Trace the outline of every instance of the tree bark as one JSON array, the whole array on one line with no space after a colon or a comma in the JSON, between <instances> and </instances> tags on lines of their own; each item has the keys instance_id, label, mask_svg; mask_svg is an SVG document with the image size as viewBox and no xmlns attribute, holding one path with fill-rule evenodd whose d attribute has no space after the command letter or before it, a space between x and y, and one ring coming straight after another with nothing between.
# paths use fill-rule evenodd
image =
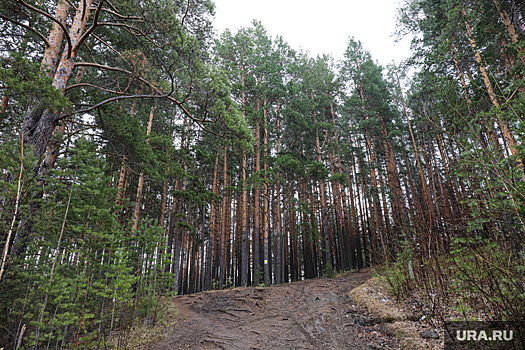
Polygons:
<instances>
[{"instance_id":1,"label":"tree bark","mask_svg":"<svg viewBox=\"0 0 525 350\"><path fill-rule=\"evenodd\" d=\"M248 187L246 183L247 178L248 156L243 153L241 175L242 173L242 208L241 213L242 217L241 242L241 286L247 287L248 283L248 269L249 265L248 256L248 217L247 219L248 211Z\"/></svg>"},{"instance_id":2,"label":"tree bark","mask_svg":"<svg viewBox=\"0 0 525 350\"><path fill-rule=\"evenodd\" d=\"M254 188L254 207L253 220L254 224L253 229L253 237L252 241L253 249L253 262L252 260L253 267L254 281L256 285L261 284L261 276L263 272L260 265L260 225L261 203L260 197L261 191L260 186L257 179ZM260 176L260 119L258 119L255 131L256 148L255 163L255 172L257 176Z\"/></svg>"},{"instance_id":3,"label":"tree bark","mask_svg":"<svg viewBox=\"0 0 525 350\"><path fill-rule=\"evenodd\" d=\"M274 218L275 242L276 249L275 252L275 279L277 284L283 283L284 278L283 273L283 250L281 217L281 177L280 166L278 166L276 173L276 182L275 189L276 193L274 201L275 205L275 220ZM276 156L279 156L281 151L281 139L280 132L281 134L280 113L280 101L278 101L277 110L277 130L278 134L277 139L277 149Z\"/></svg>"},{"instance_id":4,"label":"tree bark","mask_svg":"<svg viewBox=\"0 0 525 350\"><path fill-rule=\"evenodd\" d=\"M462 8L462 12L465 17L465 23L470 42L484 82L491 101L494 106L499 109L500 105L485 67L484 65L474 37L472 29L468 20L465 8ZM516 157L517 165L522 172L522 178L525 182L525 170L521 159L518 154L517 143L507 123L498 112L495 116L506 143L506 147L510 148L511 154Z\"/></svg>"},{"instance_id":5,"label":"tree bark","mask_svg":"<svg viewBox=\"0 0 525 350\"><path fill-rule=\"evenodd\" d=\"M93 0L84 0L86 5L78 7L71 27L69 31L69 35L71 42L71 48L67 45L63 52L55 74L52 86L64 94L68 80L71 76L74 66L78 45L86 29L86 24L90 16L90 11ZM27 135L28 144L34 146L34 154L38 157L45 153L52 134L59 119L55 113L49 110L44 110L40 115L38 106L26 115L24 122L24 134ZM48 168L54 164L52 163L42 166L41 173L46 173Z\"/></svg>"},{"instance_id":6,"label":"tree bark","mask_svg":"<svg viewBox=\"0 0 525 350\"><path fill-rule=\"evenodd\" d=\"M223 167L223 186L222 193L223 197L222 202L222 209L221 230L220 237L221 235L219 256L218 271L218 279L219 289L223 289L227 269L226 268L226 261L227 247L230 239L226 237L226 230L228 215L229 202L227 186L228 186L227 161L227 147L225 144L224 148Z\"/></svg>"},{"instance_id":7,"label":"tree bark","mask_svg":"<svg viewBox=\"0 0 525 350\"><path fill-rule=\"evenodd\" d=\"M62 27L56 22L54 22L48 39L50 46L46 47L42 63L42 68L46 70L49 77L53 77L55 73L56 68L60 54L61 44L63 40L64 34ZM65 27L70 7L70 2L63 0L58 0L54 18Z\"/></svg>"},{"instance_id":8,"label":"tree bark","mask_svg":"<svg viewBox=\"0 0 525 350\"><path fill-rule=\"evenodd\" d=\"M518 42L518 35L516 32L513 24L505 9L502 8L500 3L499 0L493 0L496 7L499 13L508 32L510 38L513 43L517 44ZM522 47L518 45L517 48L518 55L525 66L525 60L524 51L523 47Z\"/></svg>"},{"instance_id":9,"label":"tree bark","mask_svg":"<svg viewBox=\"0 0 525 350\"><path fill-rule=\"evenodd\" d=\"M214 254L216 257L216 249L217 245L215 241L217 233L216 230L216 207L214 201L212 201L210 207L209 236L206 242L206 257L205 278L204 289L209 290L212 285L212 261ZM218 171L220 151L220 146L218 146L217 154L216 156L213 175L212 190L212 194L217 194Z\"/></svg>"},{"instance_id":10,"label":"tree bark","mask_svg":"<svg viewBox=\"0 0 525 350\"><path fill-rule=\"evenodd\" d=\"M263 223L263 255L264 277L264 282L267 286L271 284L270 255L269 233L270 215L270 195L269 184L266 179L267 175L266 172L268 169L268 164L266 160L268 156L268 130L266 126L267 118L266 99L264 105L264 122L263 133L264 137L263 141L264 149L264 154L265 158L264 163L265 178L264 185L264 200Z\"/></svg>"},{"instance_id":11,"label":"tree bark","mask_svg":"<svg viewBox=\"0 0 525 350\"><path fill-rule=\"evenodd\" d=\"M134 218L132 230L135 231L137 230L139 223L139 216L143 189L144 179L144 171L141 171L139 178L134 209ZM147 136L146 143L149 144L149 136L151 132L155 108L156 107L152 106L149 117L147 129Z\"/></svg>"}]
</instances>

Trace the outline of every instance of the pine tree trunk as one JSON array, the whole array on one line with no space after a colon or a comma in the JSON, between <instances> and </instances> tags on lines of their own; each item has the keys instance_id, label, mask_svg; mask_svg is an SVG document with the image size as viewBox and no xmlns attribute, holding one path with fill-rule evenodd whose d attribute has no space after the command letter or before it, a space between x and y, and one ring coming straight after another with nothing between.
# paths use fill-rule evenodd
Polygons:
<instances>
[{"instance_id":1,"label":"pine tree trunk","mask_svg":"<svg viewBox=\"0 0 525 350\"><path fill-rule=\"evenodd\" d=\"M352 232L350 229L346 200L346 192L344 184L340 182L340 187L339 192L341 196L342 207L343 227L344 228L343 232L344 252L346 264L345 268L355 268L355 251ZM332 97L331 95L329 100L333 126L334 128L334 139L336 147L337 152L335 156L337 157L338 173L342 176L343 170L342 172L341 158L339 150L339 145L337 131L337 127L335 119L335 115L333 105Z\"/></svg>"},{"instance_id":2,"label":"pine tree trunk","mask_svg":"<svg viewBox=\"0 0 525 350\"><path fill-rule=\"evenodd\" d=\"M270 257L269 229L270 219L270 192L268 180L264 180L264 198L263 227L263 255L264 277L264 282L267 286L271 284L271 280ZM267 120L266 100L265 99L264 108L264 126L263 130L264 140L264 154L265 158L264 163L265 179L267 176L268 165L267 160L268 155L268 130L266 126Z\"/></svg>"},{"instance_id":3,"label":"pine tree trunk","mask_svg":"<svg viewBox=\"0 0 525 350\"><path fill-rule=\"evenodd\" d=\"M162 197L161 201L160 216L159 220L158 225L164 228L165 224L165 215L167 200L167 198L168 180L164 180L163 185ZM165 172L166 176L168 171L169 171L169 167L168 167Z\"/></svg>"},{"instance_id":4,"label":"pine tree trunk","mask_svg":"<svg viewBox=\"0 0 525 350\"><path fill-rule=\"evenodd\" d=\"M324 180L320 179L318 182L319 186L319 190L321 210L321 235L324 241L324 260L325 264L331 263L333 266L332 255L329 242L331 233L328 223L328 213L327 206L326 189ZM321 154L321 147L318 133L316 131L316 155L318 163L322 163ZM314 115L314 121L315 119L315 113Z\"/></svg>"},{"instance_id":5,"label":"pine tree trunk","mask_svg":"<svg viewBox=\"0 0 525 350\"><path fill-rule=\"evenodd\" d=\"M344 229L343 218L341 207L341 200L339 191L339 187L336 181L331 181L332 195L332 203L335 216L334 215L335 220L334 225L336 228L335 232L336 232L337 241L336 245L337 247L335 251L338 251L337 257L338 256L337 260L340 264L337 264L337 270L346 270L346 258L344 253L345 249L344 244L344 238L343 238L345 234ZM329 154L330 164L330 169L332 174L336 173L334 166L335 162L333 150L330 150Z\"/></svg>"},{"instance_id":6,"label":"pine tree trunk","mask_svg":"<svg viewBox=\"0 0 525 350\"><path fill-rule=\"evenodd\" d=\"M182 245L184 230L176 225L180 222L180 219L175 216L172 216L169 231L169 235L176 238L174 250L174 254L172 266L172 271L174 275L174 279L173 290L175 293L179 293L179 288L181 284L181 263ZM180 203L180 211L184 212L186 208L186 204L184 200Z\"/></svg>"},{"instance_id":7,"label":"pine tree trunk","mask_svg":"<svg viewBox=\"0 0 525 350\"><path fill-rule=\"evenodd\" d=\"M496 7L503 21L508 32L510 38L513 43L516 44L518 43L518 35L515 30L514 26L511 20L506 11L502 8L500 3L499 0L493 0ZM525 65L525 60L524 51L523 47L522 47L518 45L517 48L518 55L521 59L524 65Z\"/></svg>"},{"instance_id":8,"label":"pine tree trunk","mask_svg":"<svg viewBox=\"0 0 525 350\"><path fill-rule=\"evenodd\" d=\"M42 63L42 68L48 70L47 74L49 77L53 77L59 58L61 45L64 35L63 29L57 22L53 21L53 26L50 33L48 39L50 46L46 47L43 58ZM63 0L58 0L54 18L64 26L66 26L66 23L70 6L70 2Z\"/></svg>"},{"instance_id":9,"label":"pine tree trunk","mask_svg":"<svg viewBox=\"0 0 525 350\"><path fill-rule=\"evenodd\" d=\"M213 256L217 256L216 252L217 246L215 241L217 233L216 230L216 209L215 202L212 200L210 208L210 229L209 235L206 241L206 263L205 272L204 289L207 290L211 289L212 283L212 262ZM213 194L217 194L218 171L220 151L220 147L219 145L215 161L213 176L212 191Z\"/></svg>"},{"instance_id":10,"label":"pine tree trunk","mask_svg":"<svg viewBox=\"0 0 525 350\"><path fill-rule=\"evenodd\" d=\"M232 257L234 264L232 274L236 277L234 282L236 286L241 286L241 270L242 272L241 263L241 255L242 257L241 248L242 224L242 195L237 197L236 216L236 221L234 233L235 233L234 242L234 256Z\"/></svg>"},{"instance_id":11,"label":"pine tree trunk","mask_svg":"<svg viewBox=\"0 0 525 350\"><path fill-rule=\"evenodd\" d=\"M247 178L248 156L245 154L243 154L242 163L242 167L241 171L242 175L242 208L241 213L242 217L241 242L241 286L248 286L248 269L249 265L248 252L248 198L248 187L246 183Z\"/></svg>"},{"instance_id":12,"label":"pine tree trunk","mask_svg":"<svg viewBox=\"0 0 525 350\"><path fill-rule=\"evenodd\" d=\"M370 192L368 188L368 183L366 180L364 168L363 163L363 159L359 157L358 159L359 171L361 175L361 183L363 199L363 212L365 213L364 217L368 218L367 222L368 230L366 230L368 234L368 241L371 245L367 245L370 261L370 265L375 264L379 260L377 256L380 252L380 247L378 246L378 242L380 239L379 232L377 226L376 216L375 214L376 210L373 201L369 198L371 198ZM367 241L364 237L362 241Z\"/></svg>"},{"instance_id":13,"label":"pine tree trunk","mask_svg":"<svg viewBox=\"0 0 525 350\"><path fill-rule=\"evenodd\" d=\"M365 137L367 146L369 162L371 166L370 172L371 174L371 186L374 188L371 192L371 201L372 206L371 210L373 215L373 224L375 227L376 233L375 231L376 237L374 240L375 244L381 243L380 249L382 250L384 255L383 258L388 258L386 242L385 243L386 227L382 217L381 210L381 206L379 202L379 196L378 194L379 188L376 171L377 164L375 160L373 146L371 142L370 137L368 130L365 130ZM374 246L376 252L378 252L377 248Z\"/></svg>"},{"instance_id":14,"label":"pine tree trunk","mask_svg":"<svg viewBox=\"0 0 525 350\"><path fill-rule=\"evenodd\" d=\"M348 163L346 163L346 171L348 180L350 196L350 201L352 218L353 230L353 244L355 251L356 256L355 264L354 268L361 269L363 268L363 257L359 231L359 223L356 206L354 192L352 177L349 167ZM358 187L357 190L358 193Z\"/></svg>"},{"instance_id":15,"label":"pine tree trunk","mask_svg":"<svg viewBox=\"0 0 525 350\"><path fill-rule=\"evenodd\" d=\"M226 268L226 251L229 240L226 236L226 229L228 216L229 200L227 186L228 186L227 161L227 147L225 144L224 148L223 167L223 185L222 196L223 194L222 205L221 231L220 235L221 237L220 252L219 250L218 276L218 281L219 289L223 289L227 269Z\"/></svg>"},{"instance_id":16,"label":"pine tree trunk","mask_svg":"<svg viewBox=\"0 0 525 350\"><path fill-rule=\"evenodd\" d=\"M254 183L254 207L253 220L254 224L253 229L253 237L252 242L253 248L253 271L254 281L257 285L261 283L261 275L263 272L260 265L260 226L261 202L260 197L261 191L259 183ZM260 119L258 119L255 131L256 148L255 161L255 171L258 176L260 173Z\"/></svg>"},{"instance_id":17,"label":"pine tree trunk","mask_svg":"<svg viewBox=\"0 0 525 350\"><path fill-rule=\"evenodd\" d=\"M463 72L460 68L459 61L457 57L455 45L451 43L451 50L453 57L454 63L460 79L461 84L463 88L469 112L476 117L476 111L471 107L472 103L471 97L467 87ZM492 130L492 127L489 125L480 121L482 124L486 125L488 135L494 148L499 149L500 145L499 146L499 141L497 137ZM484 140L482 135L480 135L480 141L484 144ZM398 82L399 84L399 79Z\"/></svg>"},{"instance_id":18,"label":"pine tree trunk","mask_svg":"<svg viewBox=\"0 0 525 350\"><path fill-rule=\"evenodd\" d=\"M440 132L436 134L438 147L444 168L445 170L447 183L445 183L445 187L450 201L451 202L452 212L457 219L463 216L464 208L458 203L462 202L462 198L459 192L457 182L456 184L456 179L451 176L449 171L450 161L448 154L445 153L443 147L443 143ZM449 184L452 183L452 186Z\"/></svg>"},{"instance_id":19,"label":"pine tree trunk","mask_svg":"<svg viewBox=\"0 0 525 350\"><path fill-rule=\"evenodd\" d=\"M9 98L9 96L8 95L4 95L1 100L0 103L0 114L5 113L7 109ZM2 121L0 118L0 122Z\"/></svg>"},{"instance_id":20,"label":"pine tree trunk","mask_svg":"<svg viewBox=\"0 0 525 350\"><path fill-rule=\"evenodd\" d=\"M63 94L74 67L74 63L78 44L86 29L86 25L90 15L90 11L93 0L85 0L85 6L78 7L70 29L69 34L71 41L71 48L67 45L63 52L51 85ZM27 136L28 144L33 146L35 156L40 156L46 152L49 140L58 121L58 116L50 110L46 110L41 113L38 108L34 108L24 117L24 135ZM47 59L43 60L48 63L52 63L56 47L50 49ZM54 165L51 162L41 169L41 173L47 173L47 167ZM57 41L60 34L56 32L57 36ZM65 3L58 4L65 7Z\"/></svg>"},{"instance_id":21,"label":"pine tree trunk","mask_svg":"<svg viewBox=\"0 0 525 350\"><path fill-rule=\"evenodd\" d=\"M387 170L387 174L392 193L391 202L396 236L394 241L397 241L401 235L405 235L409 232L407 214L399 177L397 166L392 146L388 137L388 133L384 119L381 115L380 118L380 125L383 136L383 146L386 160Z\"/></svg>"},{"instance_id":22,"label":"pine tree trunk","mask_svg":"<svg viewBox=\"0 0 525 350\"><path fill-rule=\"evenodd\" d=\"M145 172L141 171L138 184L134 209L134 219L132 231L136 231L139 223L139 217L141 201L143 189L144 179L144 173ZM152 105L149 117L147 128L147 136L146 143L149 144L149 136L151 132L154 114L155 109Z\"/></svg>"},{"instance_id":23,"label":"pine tree trunk","mask_svg":"<svg viewBox=\"0 0 525 350\"><path fill-rule=\"evenodd\" d=\"M334 269L339 270L340 268L340 257L338 249L338 223L334 209L335 205L331 204L329 213L331 225L330 226L331 232L334 234L330 235L329 247L332 252L333 264ZM331 190L333 186L328 186L328 191L327 195L328 201L333 203L333 194Z\"/></svg>"},{"instance_id":24,"label":"pine tree trunk","mask_svg":"<svg viewBox=\"0 0 525 350\"><path fill-rule=\"evenodd\" d=\"M317 212L316 203L315 198L313 193L314 181L309 177L308 183L308 187L310 207L310 247L312 255L312 259L313 277L320 277L318 266L319 261L319 257L316 253L318 245L318 238L313 233L318 230L319 226L316 214Z\"/></svg>"},{"instance_id":25,"label":"pine tree trunk","mask_svg":"<svg viewBox=\"0 0 525 350\"><path fill-rule=\"evenodd\" d=\"M500 105L485 67L484 65L474 37L472 29L468 20L466 10L462 7L462 12L465 17L465 23L470 42L484 82L491 101L494 106L499 109ZM517 166L522 172L522 178L525 182L525 170L521 159L518 154L517 143L511 131L507 122L502 117L500 113L496 113L496 118L501 131L505 139L506 147L510 148L511 153L513 156L517 156Z\"/></svg>"},{"instance_id":26,"label":"pine tree trunk","mask_svg":"<svg viewBox=\"0 0 525 350\"><path fill-rule=\"evenodd\" d=\"M290 232L290 239L291 243L290 254L290 262L291 278L292 282L300 280L300 272L299 259L300 261L298 246L298 237L296 216L296 212L292 211L290 214L291 221Z\"/></svg>"},{"instance_id":27,"label":"pine tree trunk","mask_svg":"<svg viewBox=\"0 0 525 350\"><path fill-rule=\"evenodd\" d=\"M172 208L169 219L168 232L167 231L168 237L166 251L167 260L165 270L165 272L172 272L173 257L172 253L173 249L174 234L175 230L172 226L176 223L175 216L178 212L178 199L174 197L173 198ZM179 178L175 182L174 191L179 191Z\"/></svg>"},{"instance_id":28,"label":"pine tree trunk","mask_svg":"<svg viewBox=\"0 0 525 350\"><path fill-rule=\"evenodd\" d=\"M233 268L234 264L233 261L234 251L232 235L235 231L232 225L232 215L231 211L233 198L231 194L232 192L228 190L227 195L226 220L226 255L225 278L228 283L228 287L232 287L234 284L234 275Z\"/></svg>"},{"instance_id":29,"label":"pine tree trunk","mask_svg":"<svg viewBox=\"0 0 525 350\"><path fill-rule=\"evenodd\" d=\"M275 208L274 228L275 236L275 283L280 284L284 282L283 270L283 244L282 240L281 209L281 177L280 166L278 166L276 173L276 181L275 188L276 194L274 198ZM281 131L280 116L280 101L278 101L277 112L277 130L278 134L277 141L277 147L276 156L279 156L281 151L281 139L280 135Z\"/></svg>"},{"instance_id":30,"label":"pine tree trunk","mask_svg":"<svg viewBox=\"0 0 525 350\"><path fill-rule=\"evenodd\" d=\"M414 153L418 167L423 192L425 207L426 205L426 214L428 215L428 219L421 218L423 223L428 223L429 233L432 234L432 229L434 225L434 219L433 206L431 200L426 178L425 177L418 150L413 131L408 113L406 106L405 100L402 91L401 93L401 97L405 115L409 129L414 150ZM397 83L401 91L401 87L399 77L396 75Z\"/></svg>"},{"instance_id":31,"label":"pine tree trunk","mask_svg":"<svg viewBox=\"0 0 525 350\"><path fill-rule=\"evenodd\" d=\"M406 157L407 171L408 180L409 182L409 186L412 198L412 202L414 207L414 214L412 220L417 232L422 234L423 230L428 231L427 224L428 224L424 219L423 205L421 205L420 196L419 192L415 185L412 174L411 168L410 161L407 153Z\"/></svg>"},{"instance_id":32,"label":"pine tree trunk","mask_svg":"<svg viewBox=\"0 0 525 350\"><path fill-rule=\"evenodd\" d=\"M374 147L372 150L372 159L376 160L377 168L377 178L378 188L376 193L377 197L379 221L382 225L381 229L383 233L383 239L388 249L388 253L393 253L393 248L389 243L392 238L392 231L389 212L389 207L386 200L386 186L383 177L382 172L383 174L382 164L379 163L379 159L376 154L375 143L371 143Z\"/></svg>"}]
</instances>

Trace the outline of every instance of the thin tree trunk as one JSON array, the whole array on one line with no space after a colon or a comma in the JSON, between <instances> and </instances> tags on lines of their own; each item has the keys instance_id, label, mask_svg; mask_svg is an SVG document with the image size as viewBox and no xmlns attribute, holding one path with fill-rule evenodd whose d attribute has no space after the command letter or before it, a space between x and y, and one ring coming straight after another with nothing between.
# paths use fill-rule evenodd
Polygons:
<instances>
[{"instance_id":1,"label":"thin tree trunk","mask_svg":"<svg viewBox=\"0 0 525 350\"><path fill-rule=\"evenodd\" d=\"M329 264L333 265L332 257L332 253L330 247L330 238L331 234L329 225L328 224L328 213L327 206L326 189L324 180L321 179L318 181L319 185L319 190L321 210L321 235L324 241L324 251L325 253L324 258L325 264ZM316 131L316 155L318 163L322 163L321 152L321 147L319 138L318 131ZM315 123L316 121L315 112L313 116ZM311 95L312 100L314 95Z\"/></svg>"},{"instance_id":2,"label":"thin tree trunk","mask_svg":"<svg viewBox=\"0 0 525 350\"><path fill-rule=\"evenodd\" d=\"M375 160L373 146L371 142L370 137L368 130L365 131L365 136L368 152L369 163L371 166L371 185L373 188L371 192L372 203L373 207L373 223L375 227L376 233L375 243L380 242L381 244L381 249L383 250L384 258L388 258L387 249L385 241L385 228L386 230L385 224L382 218L381 210L381 206L379 202L379 198L378 194L379 188L376 171L377 164Z\"/></svg>"},{"instance_id":3,"label":"thin tree trunk","mask_svg":"<svg viewBox=\"0 0 525 350\"><path fill-rule=\"evenodd\" d=\"M219 289L222 289L224 286L225 277L227 269L226 268L226 251L229 240L229 238L227 243L226 231L228 210L227 209L229 206L228 190L227 189L228 184L227 163L227 147L225 144L224 148L223 167L223 188L222 192L223 196L222 203L222 208L221 229L220 234L221 238L220 242L221 242L219 255L218 272L218 281Z\"/></svg>"},{"instance_id":4,"label":"thin tree trunk","mask_svg":"<svg viewBox=\"0 0 525 350\"><path fill-rule=\"evenodd\" d=\"M484 65L474 37L472 29L468 20L465 8L462 8L462 12L465 17L465 23L470 42L484 82L491 101L494 106L499 109L500 108L500 104L494 90L488 74ZM506 143L506 147L510 148L511 154L516 157L517 165L522 172L522 178L525 182L525 170L521 159L518 154L517 143L511 131L507 122L502 117L500 113L496 113L496 117L497 121Z\"/></svg>"},{"instance_id":5,"label":"thin tree trunk","mask_svg":"<svg viewBox=\"0 0 525 350\"><path fill-rule=\"evenodd\" d=\"M283 250L281 216L281 177L280 166L278 166L276 173L276 182L275 189L276 193L274 202L275 204L275 217L274 221L275 233L275 279L277 284L283 283L284 278L283 269ZM280 132L281 134L280 113L280 99L277 106L277 130L278 134L277 141L277 151L276 156L279 156L281 151L281 139Z\"/></svg>"},{"instance_id":6,"label":"thin tree trunk","mask_svg":"<svg viewBox=\"0 0 525 350\"><path fill-rule=\"evenodd\" d=\"M427 222L430 224L428 225L431 235L434 224L434 219L433 206L431 200L426 178L425 178L423 170L413 131L408 113L406 106L405 100L402 92L399 78L396 73L396 77L398 84L399 88L401 92L401 97L404 110L412 141L414 152L419 171L420 179L423 189L423 195L425 200L426 210L428 216L428 220L423 220L423 222Z\"/></svg>"},{"instance_id":7,"label":"thin tree trunk","mask_svg":"<svg viewBox=\"0 0 525 350\"><path fill-rule=\"evenodd\" d=\"M17 193L15 202L15 206L13 216L8 232L6 240L2 257L2 262L0 270L0 281L1 281L5 268L8 256L9 246L16 221L19 212L18 212L22 196L23 179L22 178L24 169L24 165L23 161L24 159L24 155L23 134L22 136L21 142L20 165L20 170L18 178L17 187Z\"/></svg>"},{"instance_id":8,"label":"thin tree trunk","mask_svg":"<svg viewBox=\"0 0 525 350\"><path fill-rule=\"evenodd\" d=\"M210 230L206 245L206 263L205 272L204 289L209 290L212 285L212 268L213 250L216 249L215 238L217 234L215 225L216 219L216 210L215 202L212 200L210 210ZM216 156L213 175L212 189L212 193L217 194L218 171L220 151L220 146L218 146L217 154Z\"/></svg>"},{"instance_id":9,"label":"thin tree trunk","mask_svg":"<svg viewBox=\"0 0 525 350\"><path fill-rule=\"evenodd\" d=\"M139 217L141 201L143 189L144 179L144 173L145 172L141 171L139 178L134 209L134 220L132 230L135 231L137 230L139 223ZM147 129L147 136L146 143L149 144L149 136L151 132L155 108L153 105L151 108Z\"/></svg>"},{"instance_id":10,"label":"thin tree trunk","mask_svg":"<svg viewBox=\"0 0 525 350\"><path fill-rule=\"evenodd\" d=\"M270 218L270 195L269 184L266 179L264 182L264 200L263 223L263 255L264 277L264 282L267 286L271 284L271 280L270 257L269 230ZM267 120L266 99L264 102L264 124L263 131L264 139L263 143L264 147L264 154L265 158L264 163L265 178L267 177L266 173L268 169L268 164L266 160L268 156L268 130L266 126Z\"/></svg>"},{"instance_id":11,"label":"thin tree trunk","mask_svg":"<svg viewBox=\"0 0 525 350\"><path fill-rule=\"evenodd\" d=\"M116 213L115 211L115 216L117 216L117 221L121 223L121 210L119 207L124 204L123 203L123 199L125 195L126 187L126 180L127 166L125 162L126 160L126 156L124 156L123 159L120 171L119 180L119 181L117 185L117 196L115 204L117 208Z\"/></svg>"},{"instance_id":12,"label":"thin tree trunk","mask_svg":"<svg viewBox=\"0 0 525 350\"><path fill-rule=\"evenodd\" d=\"M510 38L513 43L516 44L518 43L518 35L515 30L514 26L511 20L506 11L502 8L500 3L499 0L493 0L496 7L503 21L508 32ZM525 66L525 61L524 48L519 45L517 45L517 49L518 55L522 61Z\"/></svg>"},{"instance_id":13,"label":"thin tree trunk","mask_svg":"<svg viewBox=\"0 0 525 350\"><path fill-rule=\"evenodd\" d=\"M350 228L348 216L347 206L346 199L346 192L344 184L340 180L339 184L340 188L339 191L341 196L343 224L344 228L343 235L343 240L345 249L344 253L347 261L346 268L355 268L355 250L352 231ZM337 127L335 119L335 115L333 105L332 97L331 95L329 100L333 126L334 128L334 138L337 151L336 153L338 169L338 173L342 176L343 172L341 162L341 158L339 149L339 145L337 131Z\"/></svg>"},{"instance_id":14,"label":"thin tree trunk","mask_svg":"<svg viewBox=\"0 0 525 350\"><path fill-rule=\"evenodd\" d=\"M406 208L401 187L400 180L395 157L392 146L388 137L388 132L386 128L386 124L383 117L380 115L380 124L383 136L383 146L385 154L387 169L387 175L393 196L391 197L392 211L394 220L394 224L396 227L396 235L395 240L397 241L401 235L406 235L408 232L408 222Z\"/></svg>"},{"instance_id":15,"label":"thin tree trunk","mask_svg":"<svg viewBox=\"0 0 525 350\"><path fill-rule=\"evenodd\" d=\"M248 286L248 269L249 265L248 256L248 193L248 187L246 183L247 178L248 156L245 154L243 154L242 165L241 174L242 172L242 208L241 213L242 217L241 242L241 286Z\"/></svg>"},{"instance_id":16,"label":"thin tree trunk","mask_svg":"<svg viewBox=\"0 0 525 350\"><path fill-rule=\"evenodd\" d=\"M252 260L253 267L254 281L257 285L261 283L261 275L263 272L260 265L260 223L261 203L260 196L261 192L260 185L256 182L254 185L254 208L253 219L254 223L253 230L253 237L252 241L253 249L253 262ZM260 119L257 119L257 123L255 131L256 150L255 159L255 171L258 176L260 172ZM256 108L259 109L259 106Z\"/></svg>"}]
</instances>

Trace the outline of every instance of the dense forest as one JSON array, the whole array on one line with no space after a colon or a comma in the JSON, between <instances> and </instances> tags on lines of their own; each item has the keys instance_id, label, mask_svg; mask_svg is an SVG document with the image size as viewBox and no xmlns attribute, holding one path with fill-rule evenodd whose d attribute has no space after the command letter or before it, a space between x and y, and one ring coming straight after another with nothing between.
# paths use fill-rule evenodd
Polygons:
<instances>
[{"instance_id":1,"label":"dense forest","mask_svg":"<svg viewBox=\"0 0 525 350\"><path fill-rule=\"evenodd\" d=\"M381 67L366 49L366 44L349 38L343 61L335 61L329 54L315 57L290 47L283 37L270 37L261 22L254 21L252 27L216 34L213 28L214 3L209 0L54 0L0 0L0 347L7 349L101 348L124 341L126 332L139 324L161 320L165 297L228 287L278 284L372 266L385 275L398 296L421 295L428 312L439 320L439 306L451 298L462 300L465 308L480 302L494 319L516 320L525 318L525 148L525 5L517 0L406 0L397 11L398 35L412 37L412 57L400 66Z\"/></svg>"}]
</instances>

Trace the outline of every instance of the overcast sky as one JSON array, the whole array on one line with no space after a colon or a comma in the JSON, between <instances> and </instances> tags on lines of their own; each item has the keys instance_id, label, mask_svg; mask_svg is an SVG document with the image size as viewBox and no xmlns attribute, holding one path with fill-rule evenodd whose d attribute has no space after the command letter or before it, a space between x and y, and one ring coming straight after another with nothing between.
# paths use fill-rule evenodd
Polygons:
<instances>
[{"instance_id":1,"label":"overcast sky","mask_svg":"<svg viewBox=\"0 0 525 350\"><path fill-rule=\"evenodd\" d=\"M309 50L312 56L323 53L330 54L337 60L342 59L350 35L362 42L365 49L371 52L373 59L384 65L393 60L398 63L409 55L409 39L396 44L392 35L395 29L395 17L398 0L324 0L311 1L289 0L265 0L261 1L233 0L214 0L216 7L216 14L214 22L214 26L221 34L226 28L235 33L239 27L250 27L253 19L260 20L270 36L274 37L280 35L294 49Z\"/></svg>"}]
</instances>

